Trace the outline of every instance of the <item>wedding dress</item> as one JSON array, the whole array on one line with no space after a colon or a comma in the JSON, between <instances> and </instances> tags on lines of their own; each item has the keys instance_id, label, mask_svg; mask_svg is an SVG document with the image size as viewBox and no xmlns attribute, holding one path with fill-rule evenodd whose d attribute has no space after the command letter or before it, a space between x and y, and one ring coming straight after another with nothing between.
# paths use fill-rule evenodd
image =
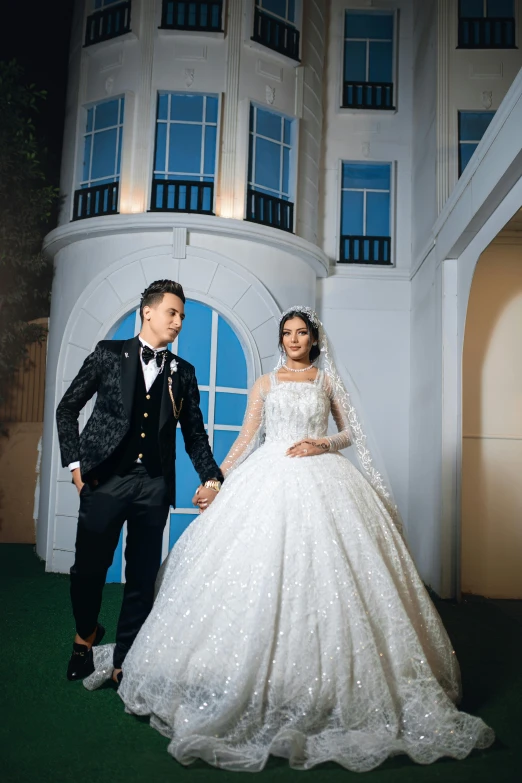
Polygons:
<instances>
[{"instance_id":1,"label":"wedding dress","mask_svg":"<svg viewBox=\"0 0 522 783\"><path fill-rule=\"evenodd\" d=\"M229 770L260 771L271 754L287 758L294 769L306 769L329 760L355 771L370 770L394 754L407 754L418 763L429 763L444 755L460 758L493 742L493 732L478 718L458 711L454 705L460 697L459 667L449 639L385 503L372 486L339 450L349 444L350 435L340 401L327 373L320 369L314 382L280 382L276 373L258 379L252 391L242 432L223 466L227 479L213 504L187 528L172 550L163 569L156 603L123 664L123 680L118 692L129 713L150 716L151 725L171 740L167 749L183 765L198 759ZM287 458L286 449L300 439L326 437L330 411L341 432L331 437L332 451L315 457ZM263 431L264 443L254 450Z\"/></svg>"}]
</instances>

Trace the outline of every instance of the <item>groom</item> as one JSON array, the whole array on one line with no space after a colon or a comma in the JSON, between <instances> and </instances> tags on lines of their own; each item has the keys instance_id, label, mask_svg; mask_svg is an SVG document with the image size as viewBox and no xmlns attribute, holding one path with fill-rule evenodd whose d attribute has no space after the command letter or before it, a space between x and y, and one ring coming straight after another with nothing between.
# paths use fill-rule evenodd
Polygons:
<instances>
[{"instance_id":1,"label":"groom","mask_svg":"<svg viewBox=\"0 0 522 783\"><path fill-rule=\"evenodd\" d=\"M204 507L214 499L223 478L211 452L199 405L200 396L193 366L170 352L166 346L175 340L183 326L185 297L181 285L171 280L157 280L144 291L140 304L141 330L138 336L128 340L106 340L98 343L93 353L88 356L57 408L57 424L63 466L68 466L80 497L75 562L71 568L70 589L76 634L67 672L68 680L80 680L94 671L92 647L100 642L105 632L98 620L107 571L111 564L123 524L127 520L125 589L117 628L113 680L121 681L121 666L126 654L152 607L155 581L160 564L163 533L170 505L175 506L175 469L176 427L179 421L186 448L202 483L197 495L198 506ZM95 393L97 397L93 412L80 436L78 425L78 414Z\"/></svg>"}]
</instances>

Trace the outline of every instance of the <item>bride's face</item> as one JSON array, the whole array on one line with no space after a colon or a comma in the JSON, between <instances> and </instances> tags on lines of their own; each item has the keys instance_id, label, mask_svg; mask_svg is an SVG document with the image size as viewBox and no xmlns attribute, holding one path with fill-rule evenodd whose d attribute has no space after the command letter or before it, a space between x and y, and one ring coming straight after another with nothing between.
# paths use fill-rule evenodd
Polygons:
<instances>
[{"instance_id":1,"label":"bride's face","mask_svg":"<svg viewBox=\"0 0 522 783\"><path fill-rule=\"evenodd\" d=\"M295 361L308 361L311 347L310 337L306 323L298 316L287 321L284 325L282 340L284 349L288 357Z\"/></svg>"}]
</instances>

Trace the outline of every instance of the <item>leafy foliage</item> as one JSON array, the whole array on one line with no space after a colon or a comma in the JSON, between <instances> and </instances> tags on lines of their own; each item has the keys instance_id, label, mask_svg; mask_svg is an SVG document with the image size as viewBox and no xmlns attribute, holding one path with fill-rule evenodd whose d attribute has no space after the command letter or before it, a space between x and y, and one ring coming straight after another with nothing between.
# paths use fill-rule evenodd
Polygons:
<instances>
[{"instance_id":1,"label":"leafy foliage","mask_svg":"<svg viewBox=\"0 0 522 783\"><path fill-rule=\"evenodd\" d=\"M37 90L34 84L25 85L23 70L15 61L0 63L0 405L8 398L13 375L26 353L28 344L44 337L42 326L28 323L33 319L47 315L52 281L52 263L43 257L41 250L43 238L49 227L51 216L58 197L57 189L46 181L42 164L45 151L40 149L35 133L34 120L40 101L45 100L45 92Z\"/></svg>"}]
</instances>

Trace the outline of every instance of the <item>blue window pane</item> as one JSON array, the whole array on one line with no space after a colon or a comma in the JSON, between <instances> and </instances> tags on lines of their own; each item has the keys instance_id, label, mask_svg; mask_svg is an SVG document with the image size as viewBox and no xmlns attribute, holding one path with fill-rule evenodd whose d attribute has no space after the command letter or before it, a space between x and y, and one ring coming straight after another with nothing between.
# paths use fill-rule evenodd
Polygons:
<instances>
[{"instance_id":1,"label":"blue window pane","mask_svg":"<svg viewBox=\"0 0 522 783\"><path fill-rule=\"evenodd\" d=\"M158 119L166 120L168 117L168 102L169 96L166 94L160 94L158 97L158 104L157 115Z\"/></svg>"},{"instance_id":2,"label":"blue window pane","mask_svg":"<svg viewBox=\"0 0 522 783\"><path fill-rule=\"evenodd\" d=\"M118 124L119 108L119 100L114 100L103 103L97 105L95 115L95 130L97 130L114 126Z\"/></svg>"},{"instance_id":3,"label":"blue window pane","mask_svg":"<svg viewBox=\"0 0 522 783\"><path fill-rule=\"evenodd\" d=\"M259 109L257 111L257 122L256 133L281 142L282 134L282 117L273 113Z\"/></svg>"},{"instance_id":4,"label":"blue window pane","mask_svg":"<svg viewBox=\"0 0 522 783\"><path fill-rule=\"evenodd\" d=\"M87 111L86 131L90 133L93 129L93 122L94 108L89 108Z\"/></svg>"},{"instance_id":5,"label":"blue window pane","mask_svg":"<svg viewBox=\"0 0 522 783\"><path fill-rule=\"evenodd\" d=\"M116 129L99 132L94 134L91 176L92 179L99 179L103 177L107 177L114 174L115 168L116 151L117 133Z\"/></svg>"},{"instance_id":6,"label":"blue window pane","mask_svg":"<svg viewBox=\"0 0 522 783\"><path fill-rule=\"evenodd\" d=\"M122 144L122 140L123 128L120 126L118 130L118 144L116 164L116 173L118 177L120 174L121 166Z\"/></svg>"},{"instance_id":7,"label":"blue window pane","mask_svg":"<svg viewBox=\"0 0 522 783\"><path fill-rule=\"evenodd\" d=\"M215 97L207 97L206 102L206 121L208 122L217 123L218 99Z\"/></svg>"},{"instance_id":8,"label":"blue window pane","mask_svg":"<svg viewBox=\"0 0 522 783\"><path fill-rule=\"evenodd\" d=\"M254 132L255 130L255 108L251 103L250 107L250 111L249 124L250 132Z\"/></svg>"},{"instance_id":9,"label":"blue window pane","mask_svg":"<svg viewBox=\"0 0 522 783\"><path fill-rule=\"evenodd\" d=\"M124 119L124 106L125 102L124 99L120 99L119 102L119 108L120 106L119 115L119 123L123 125Z\"/></svg>"},{"instance_id":10,"label":"blue window pane","mask_svg":"<svg viewBox=\"0 0 522 783\"><path fill-rule=\"evenodd\" d=\"M209 385L210 375L210 355L212 310L199 302L188 300L185 306L186 320L178 341L178 351L181 356L195 366L198 383L205 386Z\"/></svg>"},{"instance_id":11,"label":"blue window pane","mask_svg":"<svg viewBox=\"0 0 522 783\"><path fill-rule=\"evenodd\" d=\"M284 119L284 136L283 140L285 144L291 145L292 133L292 129L293 121L286 119Z\"/></svg>"},{"instance_id":12,"label":"blue window pane","mask_svg":"<svg viewBox=\"0 0 522 783\"><path fill-rule=\"evenodd\" d=\"M373 236L390 236L390 195L387 193L381 193L367 192L367 199L366 226L366 235Z\"/></svg>"},{"instance_id":13,"label":"blue window pane","mask_svg":"<svg viewBox=\"0 0 522 783\"><path fill-rule=\"evenodd\" d=\"M170 125L169 157L169 171L175 173L196 173L200 172L201 158L202 125L187 125L180 123Z\"/></svg>"},{"instance_id":14,"label":"blue window pane","mask_svg":"<svg viewBox=\"0 0 522 783\"><path fill-rule=\"evenodd\" d=\"M90 163L92 140L92 135L87 135L85 138L84 151L84 155L82 173L82 179L84 182L90 180Z\"/></svg>"},{"instance_id":15,"label":"blue window pane","mask_svg":"<svg viewBox=\"0 0 522 783\"><path fill-rule=\"evenodd\" d=\"M193 508L191 501L196 488L200 483L199 478L185 449L184 439L179 425L176 430L176 504L178 508Z\"/></svg>"},{"instance_id":16,"label":"blue window pane","mask_svg":"<svg viewBox=\"0 0 522 783\"><path fill-rule=\"evenodd\" d=\"M244 353L240 342L235 332L223 318L219 316L218 327L217 364L216 385L219 386L233 388L247 388L247 368Z\"/></svg>"},{"instance_id":17,"label":"blue window pane","mask_svg":"<svg viewBox=\"0 0 522 783\"><path fill-rule=\"evenodd\" d=\"M162 172L166 170L166 151L167 129L167 123L158 123L156 130L156 146L154 168L156 172Z\"/></svg>"},{"instance_id":18,"label":"blue window pane","mask_svg":"<svg viewBox=\"0 0 522 783\"><path fill-rule=\"evenodd\" d=\"M133 311L127 315L117 324L111 339L118 340L125 340L130 339L136 335L136 311Z\"/></svg>"},{"instance_id":19,"label":"blue window pane","mask_svg":"<svg viewBox=\"0 0 522 783\"><path fill-rule=\"evenodd\" d=\"M343 163L343 175L342 188L361 188L384 189L390 190L390 174L391 168L389 164L371 164Z\"/></svg>"},{"instance_id":20,"label":"blue window pane","mask_svg":"<svg viewBox=\"0 0 522 783\"><path fill-rule=\"evenodd\" d=\"M258 137L256 141L255 183L259 186L275 190L279 192L280 187L280 166L281 162L280 157L280 145L274 143Z\"/></svg>"},{"instance_id":21,"label":"blue window pane","mask_svg":"<svg viewBox=\"0 0 522 783\"><path fill-rule=\"evenodd\" d=\"M178 120L183 120L193 122L201 122L203 118L203 96L199 95L183 95L171 94L171 119Z\"/></svg>"},{"instance_id":22,"label":"blue window pane","mask_svg":"<svg viewBox=\"0 0 522 783\"><path fill-rule=\"evenodd\" d=\"M459 5L459 12L461 17L472 18L478 18L483 17L484 13L484 7L483 0L460 0Z\"/></svg>"},{"instance_id":23,"label":"blue window pane","mask_svg":"<svg viewBox=\"0 0 522 783\"><path fill-rule=\"evenodd\" d=\"M106 578L106 583L120 583L122 574L123 546L123 530L121 531L118 545L115 551L112 564L108 570Z\"/></svg>"},{"instance_id":24,"label":"blue window pane","mask_svg":"<svg viewBox=\"0 0 522 783\"><path fill-rule=\"evenodd\" d=\"M514 18L514 0L488 0L487 5L487 17Z\"/></svg>"},{"instance_id":25,"label":"blue window pane","mask_svg":"<svg viewBox=\"0 0 522 783\"><path fill-rule=\"evenodd\" d=\"M248 165L248 182L251 183L253 182L253 142L254 136L251 134L249 134L249 142Z\"/></svg>"},{"instance_id":26,"label":"blue window pane","mask_svg":"<svg viewBox=\"0 0 522 783\"><path fill-rule=\"evenodd\" d=\"M495 112L459 112L459 141L480 141L494 116Z\"/></svg>"},{"instance_id":27,"label":"blue window pane","mask_svg":"<svg viewBox=\"0 0 522 783\"><path fill-rule=\"evenodd\" d=\"M202 390L200 393L200 407L205 425L208 425L209 396L209 392Z\"/></svg>"},{"instance_id":28,"label":"blue window pane","mask_svg":"<svg viewBox=\"0 0 522 783\"><path fill-rule=\"evenodd\" d=\"M363 235L364 196L363 192L344 191L342 195L341 233L344 235Z\"/></svg>"},{"instance_id":29,"label":"blue window pane","mask_svg":"<svg viewBox=\"0 0 522 783\"><path fill-rule=\"evenodd\" d=\"M217 130L216 126L206 126L205 130L204 173L207 175L214 175L215 169L216 141L216 136Z\"/></svg>"},{"instance_id":30,"label":"blue window pane","mask_svg":"<svg viewBox=\"0 0 522 783\"><path fill-rule=\"evenodd\" d=\"M371 82L379 82L392 83L392 78L393 46L392 42L369 42L369 73L368 80Z\"/></svg>"},{"instance_id":31,"label":"blue window pane","mask_svg":"<svg viewBox=\"0 0 522 783\"><path fill-rule=\"evenodd\" d=\"M215 402L215 424L234 425L241 426L245 413L247 401L247 395L221 392L217 392Z\"/></svg>"},{"instance_id":32,"label":"blue window pane","mask_svg":"<svg viewBox=\"0 0 522 783\"><path fill-rule=\"evenodd\" d=\"M288 194L289 192L290 161L290 149L285 147L283 149L283 167L282 188L282 192Z\"/></svg>"},{"instance_id":33,"label":"blue window pane","mask_svg":"<svg viewBox=\"0 0 522 783\"><path fill-rule=\"evenodd\" d=\"M460 144L460 157L459 176L460 176L468 164L473 154L477 148L478 144Z\"/></svg>"},{"instance_id":34,"label":"blue window pane","mask_svg":"<svg viewBox=\"0 0 522 783\"><path fill-rule=\"evenodd\" d=\"M193 521L197 518L198 514L189 514L175 513L175 512L170 515L169 530L169 549L172 548L177 541Z\"/></svg>"},{"instance_id":35,"label":"blue window pane","mask_svg":"<svg viewBox=\"0 0 522 783\"><path fill-rule=\"evenodd\" d=\"M381 39L392 39L393 35L393 14L365 13L347 11L345 19L345 38L358 38Z\"/></svg>"},{"instance_id":36,"label":"blue window pane","mask_svg":"<svg viewBox=\"0 0 522 783\"><path fill-rule=\"evenodd\" d=\"M262 0L261 6L264 11L270 12L279 16L286 19L286 0Z\"/></svg>"},{"instance_id":37,"label":"blue window pane","mask_svg":"<svg viewBox=\"0 0 522 783\"><path fill-rule=\"evenodd\" d=\"M218 464L222 463L237 437L239 433L232 431L228 431L214 430L214 437L213 452L215 460Z\"/></svg>"},{"instance_id":38,"label":"blue window pane","mask_svg":"<svg viewBox=\"0 0 522 783\"><path fill-rule=\"evenodd\" d=\"M287 18L289 22L294 23L295 21L295 0L288 0L288 3Z\"/></svg>"},{"instance_id":39,"label":"blue window pane","mask_svg":"<svg viewBox=\"0 0 522 783\"><path fill-rule=\"evenodd\" d=\"M366 81L366 76L367 42L363 41L348 41L345 43L344 64L344 81Z\"/></svg>"}]
</instances>

